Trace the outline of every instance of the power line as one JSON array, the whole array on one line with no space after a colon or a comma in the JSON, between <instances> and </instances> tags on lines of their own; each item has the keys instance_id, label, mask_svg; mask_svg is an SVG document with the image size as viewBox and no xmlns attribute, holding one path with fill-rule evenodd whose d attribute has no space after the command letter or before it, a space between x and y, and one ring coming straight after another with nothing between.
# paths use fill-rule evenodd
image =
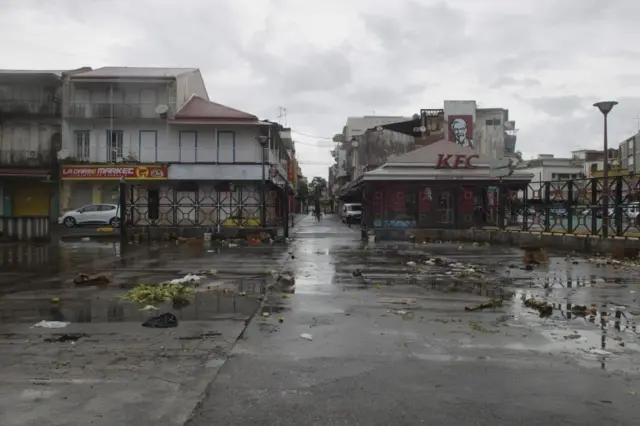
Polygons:
<instances>
[{"instance_id":1,"label":"power line","mask_svg":"<svg viewBox=\"0 0 640 426\"><path fill-rule=\"evenodd\" d=\"M294 133L296 133L301 135L318 139L324 139L333 141L333 137L328 137L318 136L312 135L297 131L292 129L291 131Z\"/></svg>"}]
</instances>

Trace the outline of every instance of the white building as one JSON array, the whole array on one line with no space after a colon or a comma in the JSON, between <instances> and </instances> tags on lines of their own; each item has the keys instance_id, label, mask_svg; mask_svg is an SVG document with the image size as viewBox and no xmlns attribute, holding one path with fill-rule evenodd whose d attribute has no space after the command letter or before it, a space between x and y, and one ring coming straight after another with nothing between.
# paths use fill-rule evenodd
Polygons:
<instances>
[{"instance_id":1,"label":"white building","mask_svg":"<svg viewBox=\"0 0 640 426\"><path fill-rule=\"evenodd\" d=\"M136 225L185 226L209 227L233 225L237 219L250 220L253 227L263 219L273 222L277 215L275 205L291 187L288 177L294 147L290 137L277 124L260 121L256 116L210 101L200 71L194 68L131 68L107 67L70 76L65 82L66 107L62 125L62 208L66 209L94 203L114 203L118 197L118 184L121 178L134 185L131 195L134 206L132 218ZM267 182L264 205L262 201L263 175ZM260 139L266 144L264 158Z\"/></svg>"},{"instance_id":2,"label":"white building","mask_svg":"<svg viewBox=\"0 0 640 426\"><path fill-rule=\"evenodd\" d=\"M583 160L572 158L556 158L550 154L539 154L537 158L532 160L523 160L516 168L518 172L532 173L533 177L529 185L529 189L534 194L528 194L528 198L539 198L543 197L541 190L545 182L552 182L554 195L557 188L563 187L563 183L571 179L580 179L583 175L584 169Z\"/></svg>"}]
</instances>

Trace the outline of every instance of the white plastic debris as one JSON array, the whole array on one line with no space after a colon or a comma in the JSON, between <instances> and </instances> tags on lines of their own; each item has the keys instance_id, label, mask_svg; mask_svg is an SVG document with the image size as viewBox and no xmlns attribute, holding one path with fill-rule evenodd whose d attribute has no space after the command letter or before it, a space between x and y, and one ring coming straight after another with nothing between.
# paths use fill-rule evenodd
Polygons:
<instances>
[{"instance_id":1,"label":"white plastic debris","mask_svg":"<svg viewBox=\"0 0 640 426\"><path fill-rule=\"evenodd\" d=\"M174 284L197 283L204 277L188 273L190 274L188 274L181 278L177 278L169 281L169 284Z\"/></svg>"},{"instance_id":2,"label":"white plastic debris","mask_svg":"<svg viewBox=\"0 0 640 426\"><path fill-rule=\"evenodd\" d=\"M155 311L159 309L155 306L151 305L147 305L141 309L139 310L142 311Z\"/></svg>"},{"instance_id":3,"label":"white plastic debris","mask_svg":"<svg viewBox=\"0 0 640 426\"><path fill-rule=\"evenodd\" d=\"M47 321L43 320L33 325L33 327L38 327L54 329L63 328L70 324L69 322L51 321Z\"/></svg>"},{"instance_id":4,"label":"white plastic debris","mask_svg":"<svg viewBox=\"0 0 640 426\"><path fill-rule=\"evenodd\" d=\"M591 349L590 351L592 354L604 356L608 356L613 355L612 353L601 349Z\"/></svg>"},{"instance_id":5,"label":"white plastic debris","mask_svg":"<svg viewBox=\"0 0 640 426\"><path fill-rule=\"evenodd\" d=\"M410 261L405 264L410 267L415 267L416 265L416 263L412 261Z\"/></svg>"},{"instance_id":6,"label":"white plastic debris","mask_svg":"<svg viewBox=\"0 0 640 426\"><path fill-rule=\"evenodd\" d=\"M300 337L306 340L312 341L313 340L313 336L310 334L304 333L300 335Z\"/></svg>"},{"instance_id":7,"label":"white plastic debris","mask_svg":"<svg viewBox=\"0 0 640 426\"><path fill-rule=\"evenodd\" d=\"M80 241L86 242L90 241L90 238L88 237L84 237L80 239L82 240Z\"/></svg>"}]
</instances>

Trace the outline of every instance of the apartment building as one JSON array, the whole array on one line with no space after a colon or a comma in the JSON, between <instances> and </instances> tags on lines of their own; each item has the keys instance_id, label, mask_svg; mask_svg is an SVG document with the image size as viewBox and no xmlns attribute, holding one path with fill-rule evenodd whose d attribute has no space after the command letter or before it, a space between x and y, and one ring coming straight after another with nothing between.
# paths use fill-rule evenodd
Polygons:
<instances>
[{"instance_id":1,"label":"apartment building","mask_svg":"<svg viewBox=\"0 0 640 426\"><path fill-rule=\"evenodd\" d=\"M130 219L134 226L187 227L204 227L237 226L240 220L253 226L281 221L284 199L292 192L295 149L289 133L274 123L260 121L255 115L210 101L200 71L194 68L131 68L107 67L70 76L64 83L66 105L62 122L62 147L60 154L62 187L61 204L63 209L73 209L87 204L117 203L120 179L131 185L128 202L131 206Z\"/></svg>"},{"instance_id":2,"label":"apartment building","mask_svg":"<svg viewBox=\"0 0 640 426\"><path fill-rule=\"evenodd\" d=\"M38 71L0 70L0 216L9 217L48 217L55 206L51 204L55 197L57 169L56 152L61 142L61 94L63 71Z\"/></svg>"}]
</instances>

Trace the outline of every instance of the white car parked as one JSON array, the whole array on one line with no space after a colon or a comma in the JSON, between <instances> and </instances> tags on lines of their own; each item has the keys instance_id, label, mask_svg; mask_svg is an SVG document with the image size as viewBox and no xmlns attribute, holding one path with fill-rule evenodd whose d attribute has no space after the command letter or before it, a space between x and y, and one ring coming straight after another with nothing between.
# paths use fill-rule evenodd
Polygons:
<instances>
[{"instance_id":1,"label":"white car parked","mask_svg":"<svg viewBox=\"0 0 640 426\"><path fill-rule=\"evenodd\" d=\"M92 204L73 210L67 212L61 217L59 219L58 223L70 228L80 225L86 225L107 224L113 227L120 227L119 209L118 205L112 204Z\"/></svg>"}]
</instances>

